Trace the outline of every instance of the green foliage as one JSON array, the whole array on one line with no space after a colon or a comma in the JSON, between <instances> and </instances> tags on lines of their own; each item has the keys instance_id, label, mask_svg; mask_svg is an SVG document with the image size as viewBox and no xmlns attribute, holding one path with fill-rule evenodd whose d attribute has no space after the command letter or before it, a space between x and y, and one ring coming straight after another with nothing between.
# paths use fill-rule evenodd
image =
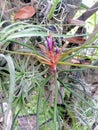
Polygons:
<instances>
[{"instance_id":1,"label":"green foliage","mask_svg":"<svg viewBox=\"0 0 98 130\"><path fill-rule=\"evenodd\" d=\"M48 14L47 18L50 19L51 19L57 6L57 4L61 1L59 0L53 0L52 6Z\"/></svg>"},{"instance_id":2,"label":"green foliage","mask_svg":"<svg viewBox=\"0 0 98 130\"><path fill-rule=\"evenodd\" d=\"M78 47L70 48L64 48L64 51L58 63L58 76L61 72L64 78L57 76L59 77L54 76L55 96L55 100L54 105L55 106L51 107L47 99L45 99L45 88L50 86L49 82L52 76L49 72L49 68L45 65L40 63L39 55L39 48L32 42L30 38L40 36L45 42L45 37L48 36L48 29L45 28L45 25L34 25L27 22L29 21L22 22L18 21L6 27L1 29L0 36L0 51L5 54L0 54L0 57L3 57L7 61L7 65L4 67L0 67L0 84L1 88L4 92L5 96L5 99L13 109L14 119L12 128L17 126L17 117L20 116L32 114L36 114L37 119L36 120L36 130L51 130L56 129L54 130L62 129L62 124L66 124L63 129L66 130L68 125L74 130L89 130L91 127L90 119L94 120L93 119L95 115L94 110L97 111L96 105L94 104L92 99L86 91L85 88L86 86L83 81L77 80L76 78L70 77L70 75L81 71L81 73L86 70L86 68L98 69L98 66L71 63L70 60L74 57L84 58L86 56L81 54L84 49L92 48L92 43L95 42L98 37L98 31L96 31L90 35L90 34L84 34L91 38L82 45ZM62 97L62 100L64 107L58 106L57 103L58 94L61 94L58 89L58 82L63 89L64 87L65 93L65 98ZM52 18L54 11L56 7L60 0L55 0L53 5L48 15L48 19ZM65 38L72 37L75 35L59 34L53 33L53 37L57 38ZM20 46L20 48L13 51L6 50L6 48L10 43L13 45ZM63 69L63 65L64 66L72 66L77 67L74 69ZM92 18L94 21L94 26L96 26L97 20L96 13ZM0 23L1 27L6 21ZM68 121L69 117L71 120L70 124ZM61 70L59 69L59 65L62 66ZM96 59L98 52L96 52L96 57L93 59ZM94 46L96 50L97 50L97 46ZM41 44L45 44L42 41ZM92 55L91 58L93 60ZM71 79L71 81L68 80ZM78 88L77 86L78 83Z\"/></svg>"},{"instance_id":3,"label":"green foliage","mask_svg":"<svg viewBox=\"0 0 98 130\"><path fill-rule=\"evenodd\" d=\"M15 70L12 58L8 55L6 56L2 54L0 54L0 57L2 57L7 61L9 69L10 76L10 80L9 91L9 99L8 100L10 108L12 105L14 95L15 87Z\"/></svg>"}]
</instances>

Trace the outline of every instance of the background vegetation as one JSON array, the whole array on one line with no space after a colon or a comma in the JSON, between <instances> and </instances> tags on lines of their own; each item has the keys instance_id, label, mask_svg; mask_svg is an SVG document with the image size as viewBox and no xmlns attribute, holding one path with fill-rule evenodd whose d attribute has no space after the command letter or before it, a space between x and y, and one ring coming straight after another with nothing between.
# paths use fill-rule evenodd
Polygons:
<instances>
[{"instance_id":1,"label":"background vegetation","mask_svg":"<svg viewBox=\"0 0 98 130\"><path fill-rule=\"evenodd\" d=\"M14 1L6 0L4 1L0 0L1 4L0 11L1 16L0 27L0 102L0 129L7 130L93 130L97 129L98 117L98 99L97 101L98 93L98 58L97 60L98 52L98 44L97 46L98 38L98 1L93 1L92 7L89 7L80 0L69 1L59 0L53 0L52 4L51 1L39 0L24 1L20 0Z\"/></svg>"}]
</instances>

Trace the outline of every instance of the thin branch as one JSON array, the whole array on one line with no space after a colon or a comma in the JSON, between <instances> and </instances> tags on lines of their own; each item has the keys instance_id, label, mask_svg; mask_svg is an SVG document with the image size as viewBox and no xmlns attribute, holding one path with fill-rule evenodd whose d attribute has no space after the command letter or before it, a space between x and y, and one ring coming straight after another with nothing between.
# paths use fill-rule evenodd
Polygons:
<instances>
[{"instance_id":1,"label":"thin branch","mask_svg":"<svg viewBox=\"0 0 98 130\"><path fill-rule=\"evenodd\" d=\"M97 1L94 5L81 15L78 19L79 20L85 21L91 16L98 10L98 3ZM74 28L76 26L74 25L72 26L70 26L67 31L67 32Z\"/></svg>"},{"instance_id":2,"label":"thin branch","mask_svg":"<svg viewBox=\"0 0 98 130\"><path fill-rule=\"evenodd\" d=\"M81 20L85 21L91 16L98 10L98 2L96 2L93 6L81 15L78 19Z\"/></svg>"}]
</instances>

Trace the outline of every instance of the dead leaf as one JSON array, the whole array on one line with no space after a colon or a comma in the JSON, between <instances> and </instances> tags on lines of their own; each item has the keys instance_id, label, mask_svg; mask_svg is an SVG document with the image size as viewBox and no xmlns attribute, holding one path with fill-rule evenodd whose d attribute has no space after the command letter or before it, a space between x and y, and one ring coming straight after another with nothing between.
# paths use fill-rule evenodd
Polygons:
<instances>
[{"instance_id":1,"label":"dead leaf","mask_svg":"<svg viewBox=\"0 0 98 130\"><path fill-rule=\"evenodd\" d=\"M84 38L80 37L73 37L71 38L66 38L67 41L71 43L78 44L83 44L86 40Z\"/></svg>"},{"instance_id":2,"label":"dead leaf","mask_svg":"<svg viewBox=\"0 0 98 130\"><path fill-rule=\"evenodd\" d=\"M26 6L22 8L15 14L14 19L15 20L17 20L22 19L20 20L30 18L36 13L36 11L35 7L30 6Z\"/></svg>"},{"instance_id":3,"label":"dead leaf","mask_svg":"<svg viewBox=\"0 0 98 130\"><path fill-rule=\"evenodd\" d=\"M70 19L69 22L69 24L80 26L84 26L85 24L85 22L81 20Z\"/></svg>"}]
</instances>

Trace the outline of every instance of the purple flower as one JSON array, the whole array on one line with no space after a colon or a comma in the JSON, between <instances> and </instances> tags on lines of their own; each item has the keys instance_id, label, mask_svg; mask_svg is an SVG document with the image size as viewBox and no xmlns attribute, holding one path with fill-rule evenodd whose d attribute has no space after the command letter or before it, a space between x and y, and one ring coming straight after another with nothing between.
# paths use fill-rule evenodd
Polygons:
<instances>
[{"instance_id":1,"label":"purple flower","mask_svg":"<svg viewBox=\"0 0 98 130\"><path fill-rule=\"evenodd\" d=\"M55 51L57 55L59 52L59 50L57 46Z\"/></svg>"},{"instance_id":2,"label":"purple flower","mask_svg":"<svg viewBox=\"0 0 98 130\"><path fill-rule=\"evenodd\" d=\"M54 46L54 40L50 37L48 35L47 40L47 44L49 51L52 51Z\"/></svg>"}]
</instances>

